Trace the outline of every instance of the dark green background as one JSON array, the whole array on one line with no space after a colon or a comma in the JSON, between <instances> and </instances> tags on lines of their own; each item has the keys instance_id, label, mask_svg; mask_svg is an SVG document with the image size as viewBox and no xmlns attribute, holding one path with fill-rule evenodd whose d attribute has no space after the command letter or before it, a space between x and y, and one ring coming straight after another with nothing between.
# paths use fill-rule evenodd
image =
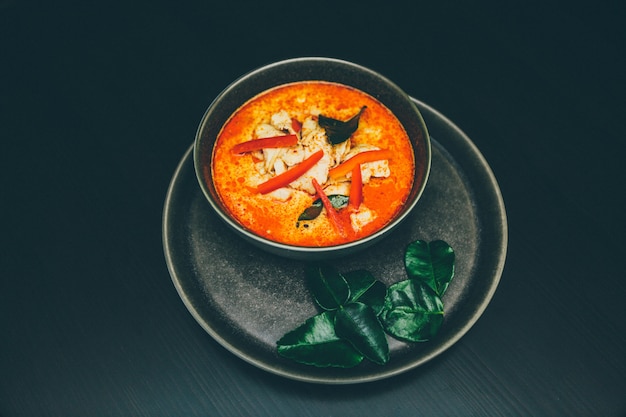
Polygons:
<instances>
[{"instance_id":1,"label":"dark green background","mask_svg":"<svg viewBox=\"0 0 626 417\"><path fill-rule=\"evenodd\" d=\"M0 390L0 416L343 416L354 415L383 416L624 416L626 412L626 335L624 265L624 143L626 139L624 3L616 1L574 2L459 1L274 3L225 1L34 1L4 0L0 2ZM161 218L166 189L177 163L191 143L201 117L211 100L236 77L265 63L296 56L327 56L354 61L386 75L411 95L435 107L461 127L484 154L500 183L509 219L509 252L501 284L485 314L459 343L429 364L392 379L363 385L331 387L295 383L254 368L223 349L198 326L179 299L168 273L161 244Z\"/></svg>"}]
</instances>

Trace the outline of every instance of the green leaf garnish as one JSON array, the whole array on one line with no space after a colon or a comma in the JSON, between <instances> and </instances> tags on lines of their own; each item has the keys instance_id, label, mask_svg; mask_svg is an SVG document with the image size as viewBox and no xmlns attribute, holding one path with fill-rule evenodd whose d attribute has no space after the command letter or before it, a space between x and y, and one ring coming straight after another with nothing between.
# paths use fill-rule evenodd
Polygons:
<instances>
[{"instance_id":1,"label":"green leaf garnish","mask_svg":"<svg viewBox=\"0 0 626 417\"><path fill-rule=\"evenodd\" d=\"M428 243L417 240L406 247L404 262L408 278L387 287L367 270L355 270L343 274L328 264L309 265L304 271L316 303L324 312L311 318L294 330L284 335L277 343L279 354L299 362L320 367L350 367L358 365L365 358L382 366L390 360L387 335L406 342L425 342L435 337L444 321L444 306L441 299L454 275L455 253L447 243L439 240Z\"/></svg>"},{"instance_id":2,"label":"green leaf garnish","mask_svg":"<svg viewBox=\"0 0 626 417\"><path fill-rule=\"evenodd\" d=\"M324 312L308 319L303 325L284 335L277 343L278 353L282 356L298 362L319 367L339 367L346 368L358 365L364 357L355 350L348 341L340 338L335 333L333 312Z\"/></svg>"},{"instance_id":3,"label":"green leaf garnish","mask_svg":"<svg viewBox=\"0 0 626 417\"><path fill-rule=\"evenodd\" d=\"M364 356L373 362L383 365L389 360L389 349L385 333L381 324L372 308L360 302L355 303L350 303L337 311L335 318L335 331L338 336L347 340Z\"/></svg>"},{"instance_id":4,"label":"green leaf garnish","mask_svg":"<svg viewBox=\"0 0 626 417\"><path fill-rule=\"evenodd\" d=\"M312 220L318 217L321 212L323 207L322 199L318 198L307 208L302 212L298 218L299 221L308 220ZM343 208L347 206L349 201L349 197L344 195L337 194L327 195L332 205L335 209L339 209Z\"/></svg>"},{"instance_id":5,"label":"green leaf garnish","mask_svg":"<svg viewBox=\"0 0 626 417\"><path fill-rule=\"evenodd\" d=\"M443 321L443 305L440 298L428 285L413 279L401 281L390 286L387 292L387 296L383 310L379 316L387 332L392 336L401 340L413 342L420 342L429 340L436 335Z\"/></svg>"},{"instance_id":6,"label":"green leaf garnish","mask_svg":"<svg viewBox=\"0 0 626 417\"><path fill-rule=\"evenodd\" d=\"M350 302L361 302L371 307L377 315L379 314L383 307L387 289L384 283L378 280L367 270L357 270L342 274L343 275L351 290Z\"/></svg>"},{"instance_id":7,"label":"green leaf garnish","mask_svg":"<svg viewBox=\"0 0 626 417\"><path fill-rule=\"evenodd\" d=\"M454 275L454 269L455 255L453 249L445 242L440 240L429 242L419 240L413 242L408 245L405 253L405 265L407 274L410 279L416 279L427 284L441 297L445 292Z\"/></svg>"},{"instance_id":8,"label":"green leaf garnish","mask_svg":"<svg viewBox=\"0 0 626 417\"><path fill-rule=\"evenodd\" d=\"M325 129L328 138L331 144L336 145L346 141L357 129L361 115L367 106L363 106L358 113L347 121L342 121L324 116L320 114L318 117L319 126Z\"/></svg>"},{"instance_id":9,"label":"green leaf garnish","mask_svg":"<svg viewBox=\"0 0 626 417\"><path fill-rule=\"evenodd\" d=\"M323 264L306 267L305 274L309 285L312 291L317 304L324 310L334 310L342 306L349 300L350 294L350 288L344 278L333 266Z\"/></svg>"}]
</instances>

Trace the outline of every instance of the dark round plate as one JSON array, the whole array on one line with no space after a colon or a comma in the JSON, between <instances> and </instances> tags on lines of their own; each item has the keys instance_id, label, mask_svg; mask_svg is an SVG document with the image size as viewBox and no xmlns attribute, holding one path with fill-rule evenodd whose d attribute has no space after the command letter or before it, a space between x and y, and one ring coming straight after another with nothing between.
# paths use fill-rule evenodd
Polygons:
<instances>
[{"instance_id":1,"label":"dark round plate","mask_svg":"<svg viewBox=\"0 0 626 417\"><path fill-rule=\"evenodd\" d=\"M304 281L304 263L271 255L252 246L230 231L212 210L202 193L194 173L191 147L185 154L173 176L165 202L163 220L163 240L165 257L174 284L184 303L198 323L220 344L239 357L260 368L285 377L310 382L334 384L358 383L386 378L414 368L439 355L461 338L480 317L494 294L504 266L507 244L507 227L505 210L499 187L488 164L470 139L448 119L427 105L415 100L427 124L432 140L432 167L427 187L414 212L388 238L358 254L332 261L341 272L366 268L387 285L406 278L403 261L405 246L413 240L444 240L452 246L456 255L456 274L444 297L445 320L436 338L430 342L406 344L390 338L390 360L384 367L365 361L354 369L320 368L300 364L278 356L275 343L285 334L318 312Z\"/></svg>"}]
</instances>

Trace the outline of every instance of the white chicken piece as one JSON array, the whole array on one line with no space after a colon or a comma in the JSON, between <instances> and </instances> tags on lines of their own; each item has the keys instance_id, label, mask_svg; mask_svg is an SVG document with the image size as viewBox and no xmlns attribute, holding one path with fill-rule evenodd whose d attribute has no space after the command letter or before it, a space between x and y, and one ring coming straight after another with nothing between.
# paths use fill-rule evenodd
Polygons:
<instances>
[{"instance_id":1,"label":"white chicken piece","mask_svg":"<svg viewBox=\"0 0 626 417\"><path fill-rule=\"evenodd\" d=\"M316 191L312 183L314 177L319 184L324 184L327 180L330 167L331 159L328 153L325 152L323 157L310 169L304 174L290 184L291 187L300 190L304 191L312 195L316 194ZM308 149L306 152L312 154Z\"/></svg>"},{"instance_id":2,"label":"white chicken piece","mask_svg":"<svg viewBox=\"0 0 626 417\"><path fill-rule=\"evenodd\" d=\"M287 201L293 194L294 190L286 187L284 187L271 191L265 195L277 201L283 202ZM252 187L256 187L270 179L273 176L268 174L253 173L246 182L246 185Z\"/></svg>"},{"instance_id":3,"label":"white chicken piece","mask_svg":"<svg viewBox=\"0 0 626 417\"><path fill-rule=\"evenodd\" d=\"M351 225L354 231L358 231L362 229L365 225L371 222L376 218L376 214L371 210L363 205L361 205L358 211L350 214Z\"/></svg>"},{"instance_id":4,"label":"white chicken piece","mask_svg":"<svg viewBox=\"0 0 626 417\"><path fill-rule=\"evenodd\" d=\"M292 126L292 121L290 116L288 112L284 110L275 113L271 116L270 121L271 125L277 129L284 132L287 131L292 134L295 133Z\"/></svg>"},{"instance_id":5,"label":"white chicken piece","mask_svg":"<svg viewBox=\"0 0 626 417\"><path fill-rule=\"evenodd\" d=\"M266 172L272 172L276 161L282 152L282 148L263 148L263 167Z\"/></svg>"},{"instance_id":6,"label":"white chicken piece","mask_svg":"<svg viewBox=\"0 0 626 417\"><path fill-rule=\"evenodd\" d=\"M332 183L327 186L326 186L324 190L327 195L331 195L336 194L348 196L350 192L350 184L351 183L343 181L345 182L340 182Z\"/></svg>"},{"instance_id":7,"label":"white chicken piece","mask_svg":"<svg viewBox=\"0 0 626 417\"><path fill-rule=\"evenodd\" d=\"M263 165L256 169L262 168L259 172L263 173L272 172L276 160L283 151L283 148L265 148L262 150L263 158ZM265 138L284 135L284 132L269 124L264 123L257 126L255 130L255 136L258 138Z\"/></svg>"},{"instance_id":8,"label":"white chicken piece","mask_svg":"<svg viewBox=\"0 0 626 417\"><path fill-rule=\"evenodd\" d=\"M287 166L286 165L282 159L278 158L279 159L276 159L273 166L275 174L275 175L279 175L283 173L287 170Z\"/></svg>"},{"instance_id":9,"label":"white chicken piece","mask_svg":"<svg viewBox=\"0 0 626 417\"><path fill-rule=\"evenodd\" d=\"M260 162L256 162L254 165L255 170L260 174L263 175L267 174L267 172L265 169L265 165L263 161L258 161Z\"/></svg>"},{"instance_id":10,"label":"white chicken piece","mask_svg":"<svg viewBox=\"0 0 626 417\"><path fill-rule=\"evenodd\" d=\"M364 184L369 182L371 177L382 178L390 177L390 170L387 160L382 160L380 161L374 161L361 164L361 169L362 181ZM378 150L379 148L375 146L367 144L358 144L349 151L345 156L344 161L362 152L374 150ZM351 173L347 174L348 179L351 177Z\"/></svg>"},{"instance_id":11,"label":"white chicken piece","mask_svg":"<svg viewBox=\"0 0 626 417\"><path fill-rule=\"evenodd\" d=\"M333 159L332 167L333 166L339 165L349 152L351 148L351 144L349 139L336 145L332 146L333 151L332 155Z\"/></svg>"},{"instance_id":12,"label":"white chicken piece","mask_svg":"<svg viewBox=\"0 0 626 417\"><path fill-rule=\"evenodd\" d=\"M284 148L283 152L280 154L280 159L288 166L293 166L297 164L302 162L305 158L305 151L303 145L298 145L288 148Z\"/></svg>"},{"instance_id":13,"label":"white chicken piece","mask_svg":"<svg viewBox=\"0 0 626 417\"><path fill-rule=\"evenodd\" d=\"M270 197L274 200L282 202L288 201L291 197L294 191L293 189L285 187L281 187L267 194Z\"/></svg>"},{"instance_id":14,"label":"white chicken piece","mask_svg":"<svg viewBox=\"0 0 626 417\"><path fill-rule=\"evenodd\" d=\"M266 123L262 123L257 126L254 133L257 138L265 138L284 135L285 134L283 131L278 129L272 125Z\"/></svg>"},{"instance_id":15,"label":"white chicken piece","mask_svg":"<svg viewBox=\"0 0 626 417\"><path fill-rule=\"evenodd\" d=\"M302 125L301 136L302 134L301 144L304 150L305 159L322 148L324 155L321 160L306 173L289 185L294 188L307 192L312 195L315 194L315 189L312 184L312 178L315 178L319 184L324 184L327 180L329 171L332 161L332 147L328 141L324 129L320 128L317 122L314 118L310 117L305 119Z\"/></svg>"},{"instance_id":16,"label":"white chicken piece","mask_svg":"<svg viewBox=\"0 0 626 417\"><path fill-rule=\"evenodd\" d=\"M275 130L268 129L266 133L274 132L274 135L284 134L285 132L289 132L289 134L296 134L296 132L293 128L292 124L292 120L288 112L284 110L278 112L273 114L270 119L271 125ZM299 144L291 147L281 148L282 150L277 157L281 159L286 165L290 167L302 162L305 158L305 154L302 145Z\"/></svg>"},{"instance_id":17,"label":"white chicken piece","mask_svg":"<svg viewBox=\"0 0 626 417\"><path fill-rule=\"evenodd\" d=\"M316 119L312 117L308 117L302 122L301 133L302 138L301 142L303 146L312 147L316 147L317 149L323 145L330 147L331 146L328 142L325 131L324 129L320 127Z\"/></svg>"}]
</instances>

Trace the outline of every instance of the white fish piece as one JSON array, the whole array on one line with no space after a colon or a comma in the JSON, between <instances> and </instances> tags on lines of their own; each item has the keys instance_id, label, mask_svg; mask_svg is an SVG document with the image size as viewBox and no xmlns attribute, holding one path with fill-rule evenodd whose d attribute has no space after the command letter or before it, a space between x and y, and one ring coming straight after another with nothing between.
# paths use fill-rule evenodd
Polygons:
<instances>
[{"instance_id":1,"label":"white fish piece","mask_svg":"<svg viewBox=\"0 0 626 417\"><path fill-rule=\"evenodd\" d=\"M298 145L283 149L285 150L280 154L280 159L288 166L293 166L297 164L302 162L305 158L305 151L303 145Z\"/></svg>"},{"instance_id":2,"label":"white fish piece","mask_svg":"<svg viewBox=\"0 0 626 417\"><path fill-rule=\"evenodd\" d=\"M283 173L287 170L287 167L283 160L279 158L278 157L275 161L273 166L274 168L275 175L279 175Z\"/></svg>"},{"instance_id":3,"label":"white fish piece","mask_svg":"<svg viewBox=\"0 0 626 417\"><path fill-rule=\"evenodd\" d=\"M303 123L301 144L305 150L305 156L307 157L320 149L324 149L325 156L329 156L329 161L333 151L332 146L329 142L326 135L325 130L320 127L315 119L309 116Z\"/></svg>"},{"instance_id":4,"label":"white fish piece","mask_svg":"<svg viewBox=\"0 0 626 417\"><path fill-rule=\"evenodd\" d=\"M267 138L276 136L280 136L285 134L283 131L278 129L272 125L266 123L262 123L257 126L254 133L257 138Z\"/></svg>"},{"instance_id":5,"label":"white fish piece","mask_svg":"<svg viewBox=\"0 0 626 417\"><path fill-rule=\"evenodd\" d=\"M321 160L310 169L303 175L289 185L293 188L304 191L312 195L316 194L316 191L312 183L312 179L315 178L318 183L322 185L327 181L331 160L329 154L325 152Z\"/></svg>"},{"instance_id":6,"label":"white fish piece","mask_svg":"<svg viewBox=\"0 0 626 417\"><path fill-rule=\"evenodd\" d=\"M327 139L326 133L324 129L320 127L316 119L312 117L308 117L302 122L301 135L302 136L301 143L302 145L316 150L322 147L327 147L330 152L331 146Z\"/></svg>"},{"instance_id":7,"label":"white fish piece","mask_svg":"<svg viewBox=\"0 0 626 417\"><path fill-rule=\"evenodd\" d=\"M332 161L332 147L328 141L324 129L320 128L315 118L309 117L303 121L301 133L302 137L300 142L303 148L305 159L322 148L324 155L321 160L306 173L289 185L294 188L304 191L310 194L315 194L315 189L312 184L312 178L315 178L319 184L324 185L328 178L328 174Z\"/></svg>"},{"instance_id":8,"label":"white fish piece","mask_svg":"<svg viewBox=\"0 0 626 417\"><path fill-rule=\"evenodd\" d=\"M286 187L282 187L265 194L276 201L284 202L290 199L295 191L293 189ZM249 177L246 183L247 185L252 187L256 187L273 177L273 175L255 173Z\"/></svg>"},{"instance_id":9,"label":"white fish piece","mask_svg":"<svg viewBox=\"0 0 626 417\"><path fill-rule=\"evenodd\" d=\"M283 151L283 148L263 148L264 164L264 169L268 172L273 172L274 166L276 161L279 157Z\"/></svg>"},{"instance_id":10,"label":"white fish piece","mask_svg":"<svg viewBox=\"0 0 626 417\"><path fill-rule=\"evenodd\" d=\"M279 156L282 152L282 148L263 148L262 153L264 162L263 167L263 173L268 172L273 172L274 163ZM255 129L255 136L258 138L265 138L284 135L284 132L267 123L259 124Z\"/></svg>"},{"instance_id":11,"label":"white fish piece","mask_svg":"<svg viewBox=\"0 0 626 417\"><path fill-rule=\"evenodd\" d=\"M390 172L389 165L387 160L382 160L380 161L374 161L361 164L361 174L363 183L368 183L371 177L382 178L390 177ZM368 144L358 144L351 149L345 156L345 158L342 162L347 160L359 153L379 149L378 147ZM345 175L349 178L351 177L351 173Z\"/></svg>"},{"instance_id":12,"label":"white fish piece","mask_svg":"<svg viewBox=\"0 0 626 417\"><path fill-rule=\"evenodd\" d=\"M270 122L272 126L281 131L288 131L291 133L295 133L292 127L292 123L291 118L288 112L284 110L280 110L279 112L273 114L270 119Z\"/></svg>"},{"instance_id":13,"label":"white fish piece","mask_svg":"<svg viewBox=\"0 0 626 417\"><path fill-rule=\"evenodd\" d=\"M293 189L285 187L281 187L267 194L272 199L277 201L284 202L290 199L294 191Z\"/></svg>"},{"instance_id":14,"label":"white fish piece","mask_svg":"<svg viewBox=\"0 0 626 417\"><path fill-rule=\"evenodd\" d=\"M350 192L350 183L348 182L335 182L328 185L324 188L325 193L328 195L337 194L344 195L348 196Z\"/></svg>"},{"instance_id":15,"label":"white fish piece","mask_svg":"<svg viewBox=\"0 0 626 417\"><path fill-rule=\"evenodd\" d=\"M267 172L265 168L265 164L264 161L258 161L260 162L256 162L254 165L255 170L260 174L263 175L267 174Z\"/></svg>"},{"instance_id":16,"label":"white fish piece","mask_svg":"<svg viewBox=\"0 0 626 417\"><path fill-rule=\"evenodd\" d=\"M332 147L333 151L332 155L333 157L333 166L339 165L349 152L351 148L351 142L349 139L345 141Z\"/></svg>"},{"instance_id":17,"label":"white fish piece","mask_svg":"<svg viewBox=\"0 0 626 417\"><path fill-rule=\"evenodd\" d=\"M296 133L292 125L292 120L288 112L284 110L278 112L273 114L270 119L271 125L266 125L260 129L262 130L256 134L269 134L273 136L277 136L285 134L285 132L289 132L289 134L296 134ZM277 155L271 152L267 152L268 156L273 159L270 161L274 166L276 162L276 158L280 158L289 167L293 166L303 161L305 157L304 148L299 144L291 147L281 148L283 150ZM268 138L272 136L264 136ZM273 128L272 130L269 126Z\"/></svg>"},{"instance_id":18,"label":"white fish piece","mask_svg":"<svg viewBox=\"0 0 626 417\"><path fill-rule=\"evenodd\" d=\"M354 212L350 214L351 225L354 231L358 231L362 229L365 225L373 221L376 217L375 212L366 207L362 203L358 211Z\"/></svg>"},{"instance_id":19,"label":"white fish piece","mask_svg":"<svg viewBox=\"0 0 626 417\"><path fill-rule=\"evenodd\" d=\"M254 167L257 172L262 175L267 174L267 170L265 169L264 156L263 151L261 150L256 150L251 153L253 160L258 162L254 162Z\"/></svg>"}]
</instances>

